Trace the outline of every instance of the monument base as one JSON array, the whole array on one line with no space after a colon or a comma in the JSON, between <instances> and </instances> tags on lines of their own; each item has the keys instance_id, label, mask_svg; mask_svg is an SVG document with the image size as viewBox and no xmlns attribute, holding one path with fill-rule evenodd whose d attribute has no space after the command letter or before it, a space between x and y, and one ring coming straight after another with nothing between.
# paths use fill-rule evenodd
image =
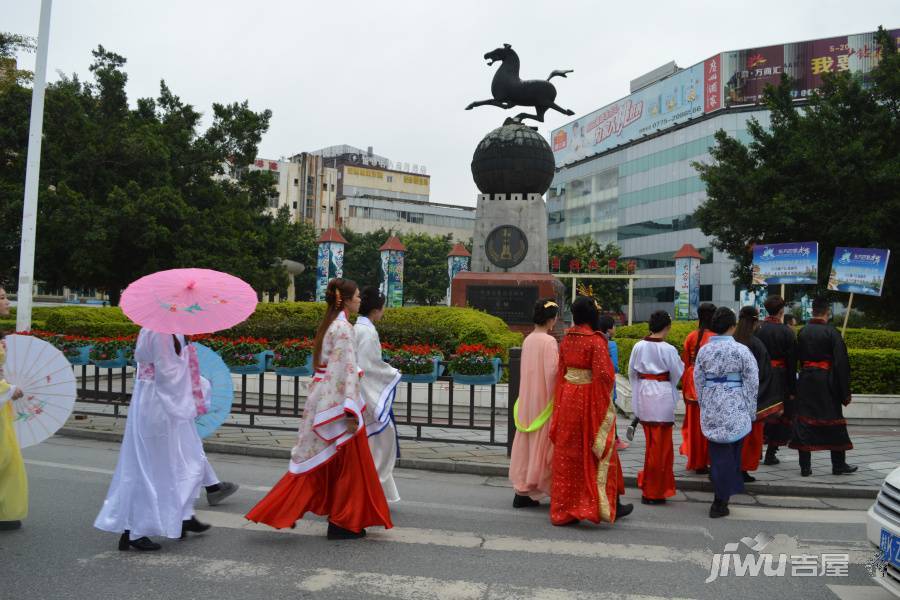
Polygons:
<instances>
[{"instance_id":1,"label":"monument base","mask_svg":"<svg viewBox=\"0 0 900 600\"><path fill-rule=\"evenodd\" d=\"M533 307L539 298L553 298L559 304L561 317L564 298L564 286L557 278L548 273L484 273L460 272L453 279L451 285L451 306L476 308L504 320L511 329L526 335L533 330ZM560 318L554 331L555 337L561 337L564 327Z\"/></svg>"}]
</instances>

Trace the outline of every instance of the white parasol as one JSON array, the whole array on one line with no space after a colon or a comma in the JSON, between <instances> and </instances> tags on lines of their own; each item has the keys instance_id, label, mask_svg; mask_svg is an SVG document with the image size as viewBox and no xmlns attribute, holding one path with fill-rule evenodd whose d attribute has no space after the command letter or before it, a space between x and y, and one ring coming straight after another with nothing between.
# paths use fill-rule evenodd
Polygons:
<instances>
[{"instance_id":1,"label":"white parasol","mask_svg":"<svg viewBox=\"0 0 900 600\"><path fill-rule=\"evenodd\" d=\"M7 357L3 369L6 380L23 390L23 397L12 401L14 428L21 449L37 444L51 436L66 423L74 407L76 395L76 381L71 365L62 353L49 343L34 337L25 335L10 335L5 338Z\"/></svg>"}]
</instances>

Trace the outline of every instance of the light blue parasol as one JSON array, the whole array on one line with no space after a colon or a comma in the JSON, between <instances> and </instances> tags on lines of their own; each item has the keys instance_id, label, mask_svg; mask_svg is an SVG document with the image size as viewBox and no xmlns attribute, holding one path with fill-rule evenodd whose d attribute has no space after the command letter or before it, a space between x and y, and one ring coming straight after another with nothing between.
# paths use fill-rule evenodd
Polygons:
<instances>
[{"instance_id":1,"label":"light blue parasol","mask_svg":"<svg viewBox=\"0 0 900 600\"><path fill-rule=\"evenodd\" d=\"M234 392L232 377L230 371L220 356L209 348L201 344L193 343L197 351L197 356L201 375L211 383L211 405L209 411L204 415L196 417L195 421L200 438L207 438L216 431L228 417L231 410Z\"/></svg>"}]
</instances>

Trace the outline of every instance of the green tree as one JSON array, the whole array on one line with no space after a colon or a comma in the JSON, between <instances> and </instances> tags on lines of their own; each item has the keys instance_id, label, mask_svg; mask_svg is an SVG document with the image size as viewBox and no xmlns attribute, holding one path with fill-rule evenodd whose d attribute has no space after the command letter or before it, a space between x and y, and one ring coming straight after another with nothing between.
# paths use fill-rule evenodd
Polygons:
<instances>
[{"instance_id":1,"label":"green tree","mask_svg":"<svg viewBox=\"0 0 900 600\"><path fill-rule=\"evenodd\" d=\"M201 113L175 95L162 81L158 98L139 98L134 108L129 107L126 86L125 58L100 46L93 52L92 83L82 83L77 76L65 77L47 88L39 198L36 275L51 286L88 287L106 291L115 305L123 288L131 281L155 270L188 266L216 268L240 276L261 292L285 290L288 280L280 261L296 251L298 230L291 224L287 210L274 215L266 208L273 181L270 173L251 170L238 179L223 177L228 169L239 173L254 160L261 137L268 129L271 111L253 112L246 101L213 105L212 125L201 132ZM18 83L0 90L0 222L6 233L0 242L0 260L17 265L30 95L30 90ZM0 58L8 46L0 36Z\"/></svg>"},{"instance_id":2,"label":"green tree","mask_svg":"<svg viewBox=\"0 0 900 600\"><path fill-rule=\"evenodd\" d=\"M447 269L447 256L453 246L453 238L451 234L443 236L420 233L407 233L399 237L407 249L404 258L404 293L405 301L412 301L420 305L434 305L439 303L445 298L449 280Z\"/></svg>"},{"instance_id":3,"label":"green tree","mask_svg":"<svg viewBox=\"0 0 900 600\"><path fill-rule=\"evenodd\" d=\"M364 233L357 233L343 227L340 232L348 242L345 248L343 270L345 276L357 282L361 288L369 285L378 286L381 281L381 260L379 248L384 244L391 235L390 231L382 228L374 232Z\"/></svg>"},{"instance_id":4,"label":"green tree","mask_svg":"<svg viewBox=\"0 0 900 600\"><path fill-rule=\"evenodd\" d=\"M591 262L595 261L598 273L624 273L627 269L627 264L621 260L621 249L612 242L602 246L588 235L575 239L573 244L554 243L550 245L549 252L551 259L559 258L561 272L570 272L571 261L578 261L581 267L574 271L589 273ZM622 305L627 303L627 285L624 280L585 279L581 283L590 287L595 298L605 311L620 312ZM566 301L571 303L571 286L567 284L565 291ZM609 265L612 260L616 261L616 270L610 270Z\"/></svg>"},{"instance_id":5,"label":"green tree","mask_svg":"<svg viewBox=\"0 0 900 600\"><path fill-rule=\"evenodd\" d=\"M694 214L703 232L714 237L713 246L726 252L736 263L733 273L736 286L749 287L753 244L816 240L820 245L819 272L829 273L835 246L892 248L896 257L898 237L892 226L900 220L900 58L895 41L880 27L876 37L882 56L879 64L865 79L842 72L824 76L822 88L809 98L808 107L798 108L791 95L792 83L785 75L779 85L765 90L764 101L772 116L769 129L754 120L747 126L752 139L746 146L722 131L717 132L712 164L693 163L707 187L707 199ZM895 260L888 270L882 298L860 297L858 307L896 326L900 326L900 278Z\"/></svg>"}]
</instances>

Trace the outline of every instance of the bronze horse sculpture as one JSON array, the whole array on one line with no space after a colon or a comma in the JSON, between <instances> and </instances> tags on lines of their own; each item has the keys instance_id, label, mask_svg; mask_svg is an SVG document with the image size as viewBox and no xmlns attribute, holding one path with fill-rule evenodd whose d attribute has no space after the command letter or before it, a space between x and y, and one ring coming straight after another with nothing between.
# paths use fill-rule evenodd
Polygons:
<instances>
[{"instance_id":1,"label":"bronze horse sculpture","mask_svg":"<svg viewBox=\"0 0 900 600\"><path fill-rule=\"evenodd\" d=\"M522 80L519 76L520 61L518 56L509 43L483 55L489 66L499 61L501 66L494 76L491 85L492 99L473 102L467 106L466 110L485 105L491 105L506 109L516 106L534 106L537 114L521 113L511 120L519 122L525 119L534 119L540 122L544 122L544 114L551 108L563 114L571 116L574 112L558 106L555 102L557 91L550 81L554 76L564 77L573 70L554 70L546 80Z\"/></svg>"}]
</instances>

